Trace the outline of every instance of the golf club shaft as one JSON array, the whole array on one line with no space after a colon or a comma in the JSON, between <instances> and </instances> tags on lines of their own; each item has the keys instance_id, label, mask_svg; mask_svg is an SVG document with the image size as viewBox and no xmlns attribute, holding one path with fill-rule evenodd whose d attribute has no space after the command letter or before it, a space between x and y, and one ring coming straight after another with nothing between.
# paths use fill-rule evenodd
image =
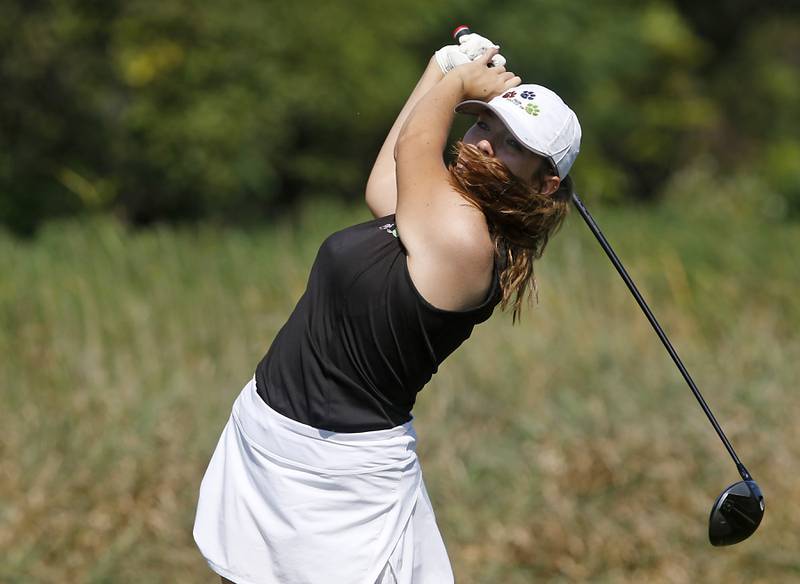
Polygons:
<instances>
[{"instance_id":1,"label":"golf club shaft","mask_svg":"<svg viewBox=\"0 0 800 584\"><path fill-rule=\"evenodd\" d=\"M753 480L743 464L739 459L732 446L676 352L671 343L619 259L607 241L592 217L576 193L572 193L572 200L575 206L624 281L675 363L734 461L740 474L744 480Z\"/></svg>"},{"instance_id":2,"label":"golf club shaft","mask_svg":"<svg viewBox=\"0 0 800 584\"><path fill-rule=\"evenodd\" d=\"M585 207L577 194L572 192L572 201L624 281L684 378L736 465L739 473L744 480L752 480L751 476L739 458L691 377L671 343L619 259L604 236L591 215ZM451 35L456 41L463 35L473 32L465 25L461 25L455 29Z\"/></svg>"}]
</instances>

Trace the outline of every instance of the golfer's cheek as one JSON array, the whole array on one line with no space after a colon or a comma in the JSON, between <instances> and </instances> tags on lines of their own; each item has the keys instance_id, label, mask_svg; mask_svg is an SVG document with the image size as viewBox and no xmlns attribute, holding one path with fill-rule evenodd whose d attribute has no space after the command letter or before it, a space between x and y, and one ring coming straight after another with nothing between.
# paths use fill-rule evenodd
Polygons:
<instances>
[{"instance_id":1,"label":"golfer's cheek","mask_svg":"<svg viewBox=\"0 0 800 584\"><path fill-rule=\"evenodd\" d=\"M462 142L466 144L474 144L478 141L477 134L476 130L474 125L463 135Z\"/></svg>"}]
</instances>

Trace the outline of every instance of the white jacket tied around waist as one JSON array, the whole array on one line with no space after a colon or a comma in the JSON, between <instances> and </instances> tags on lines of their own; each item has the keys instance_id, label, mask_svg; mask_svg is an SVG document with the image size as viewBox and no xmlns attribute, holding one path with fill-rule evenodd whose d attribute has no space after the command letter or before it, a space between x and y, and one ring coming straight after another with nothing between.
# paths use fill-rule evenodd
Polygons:
<instances>
[{"instance_id":1,"label":"white jacket tied around waist","mask_svg":"<svg viewBox=\"0 0 800 584\"><path fill-rule=\"evenodd\" d=\"M213 571L239 584L446 584L454 579L425 489L416 452L416 436L411 422L391 429L359 433L334 433L313 428L288 418L271 409L256 393L255 380L251 380L237 397L202 482L194 528L194 539Z\"/></svg>"}]
</instances>

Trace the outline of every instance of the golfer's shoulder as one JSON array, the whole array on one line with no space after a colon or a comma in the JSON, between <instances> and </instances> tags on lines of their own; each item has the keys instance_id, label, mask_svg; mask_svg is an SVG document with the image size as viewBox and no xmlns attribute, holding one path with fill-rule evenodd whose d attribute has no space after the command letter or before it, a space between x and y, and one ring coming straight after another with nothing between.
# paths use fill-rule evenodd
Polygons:
<instances>
[{"instance_id":1,"label":"golfer's shoulder","mask_svg":"<svg viewBox=\"0 0 800 584\"><path fill-rule=\"evenodd\" d=\"M412 219L403 216L404 221L398 220L399 235L410 256L416 256L434 261L441 261L465 267L474 266L484 267L493 258L493 246L484 215L474 207L459 197L451 199L449 205L433 208L426 214L417 216Z\"/></svg>"},{"instance_id":2,"label":"golfer's shoulder","mask_svg":"<svg viewBox=\"0 0 800 584\"><path fill-rule=\"evenodd\" d=\"M447 221L437 222L424 231L426 237L420 237L417 231L411 242L403 242L408 251L408 266L412 281L428 302L439 308L451 310L463 310L480 304L489 289L493 272L494 249L483 214L458 212L447 216ZM400 230L401 241L403 236Z\"/></svg>"}]
</instances>

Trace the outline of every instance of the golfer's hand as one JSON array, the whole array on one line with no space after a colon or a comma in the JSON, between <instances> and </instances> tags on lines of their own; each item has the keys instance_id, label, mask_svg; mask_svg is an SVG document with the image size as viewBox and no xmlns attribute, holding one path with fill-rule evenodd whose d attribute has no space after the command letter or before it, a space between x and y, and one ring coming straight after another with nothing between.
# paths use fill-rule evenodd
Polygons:
<instances>
[{"instance_id":1,"label":"golfer's hand","mask_svg":"<svg viewBox=\"0 0 800 584\"><path fill-rule=\"evenodd\" d=\"M464 99L479 99L485 101L503 93L509 89L518 86L522 80L512 72L507 71L504 66L488 67L489 64L494 56L498 54L498 48L491 48L474 61L452 70L447 76L458 76L462 84Z\"/></svg>"},{"instance_id":2,"label":"golfer's hand","mask_svg":"<svg viewBox=\"0 0 800 584\"><path fill-rule=\"evenodd\" d=\"M482 56L488 49L493 48L499 49L499 47L486 38L473 33L466 35L462 35L459 40L460 45L448 45L435 52L434 56L441 70L445 74L459 66L467 64ZM505 65L506 61L504 57L498 53L493 56L492 63L495 66L501 66Z\"/></svg>"}]
</instances>

